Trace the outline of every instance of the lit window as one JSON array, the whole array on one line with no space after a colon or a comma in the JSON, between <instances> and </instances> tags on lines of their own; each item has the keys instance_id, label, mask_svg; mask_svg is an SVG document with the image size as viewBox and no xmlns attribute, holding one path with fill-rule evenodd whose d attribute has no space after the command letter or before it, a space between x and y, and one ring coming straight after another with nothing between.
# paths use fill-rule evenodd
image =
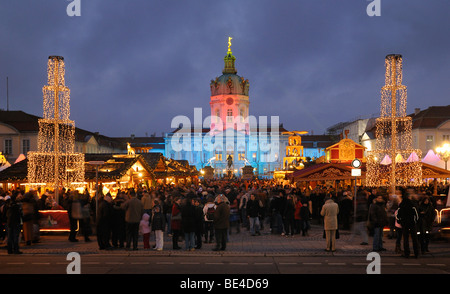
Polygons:
<instances>
[{"instance_id":1,"label":"lit window","mask_svg":"<svg viewBox=\"0 0 450 294\"><path fill-rule=\"evenodd\" d=\"M241 123L244 123L245 121L245 109L241 109L240 112L240 117Z\"/></svg>"},{"instance_id":2,"label":"lit window","mask_svg":"<svg viewBox=\"0 0 450 294\"><path fill-rule=\"evenodd\" d=\"M216 118L216 123L219 123L220 119L220 111L218 110L216 110L216 116L215 120Z\"/></svg>"},{"instance_id":3,"label":"lit window","mask_svg":"<svg viewBox=\"0 0 450 294\"><path fill-rule=\"evenodd\" d=\"M227 112L227 122L233 122L233 111L232 109L228 109Z\"/></svg>"}]
</instances>

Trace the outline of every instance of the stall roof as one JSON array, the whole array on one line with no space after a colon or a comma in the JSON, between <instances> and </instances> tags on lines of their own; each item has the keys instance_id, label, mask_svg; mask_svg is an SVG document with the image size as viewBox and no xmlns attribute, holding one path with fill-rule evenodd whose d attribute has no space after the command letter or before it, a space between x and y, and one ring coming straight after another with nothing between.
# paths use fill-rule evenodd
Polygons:
<instances>
[{"instance_id":1,"label":"stall roof","mask_svg":"<svg viewBox=\"0 0 450 294\"><path fill-rule=\"evenodd\" d=\"M295 182L300 181L337 180L353 179L354 178L351 174L352 167L350 163L320 163L301 170L296 171L288 176L288 177L292 178ZM362 176L365 177L365 164L363 164L362 169Z\"/></svg>"},{"instance_id":2,"label":"stall roof","mask_svg":"<svg viewBox=\"0 0 450 294\"><path fill-rule=\"evenodd\" d=\"M20 161L1 171L0 172L0 182L27 182L27 177L28 171L27 169L28 159L24 159Z\"/></svg>"},{"instance_id":3,"label":"stall roof","mask_svg":"<svg viewBox=\"0 0 450 294\"><path fill-rule=\"evenodd\" d=\"M197 176L198 172L196 168L192 166L186 161L179 162L165 157L160 153L145 153L143 154L128 155L126 154L85 154L85 181L91 181L96 179L96 166L88 163L94 161L102 161L105 163L99 166L98 177L99 180L117 180L126 174L132 167L138 161L151 176L155 178L163 178L169 176ZM27 182L28 166L28 159L23 160L14 164L0 172L0 182Z\"/></svg>"},{"instance_id":4,"label":"stall roof","mask_svg":"<svg viewBox=\"0 0 450 294\"><path fill-rule=\"evenodd\" d=\"M450 171L441 168L427 163L422 162L422 178L450 178Z\"/></svg>"},{"instance_id":5,"label":"stall roof","mask_svg":"<svg viewBox=\"0 0 450 294\"><path fill-rule=\"evenodd\" d=\"M351 174L352 167L350 163L320 163L301 170L296 171L288 176L290 178L294 180L294 182L301 181L317 181L353 179L354 178ZM422 162L422 178L450 178L450 171ZM361 168L361 176L365 178L366 169L366 165L364 162Z\"/></svg>"},{"instance_id":6,"label":"stall roof","mask_svg":"<svg viewBox=\"0 0 450 294\"><path fill-rule=\"evenodd\" d=\"M106 163L100 166L99 165L98 179L103 180L114 180L119 178L126 174L133 164L139 161L148 172L153 176L152 168L138 155L136 156L130 156L114 154L85 154L85 180L94 180L96 177L96 167L87 163L90 161L103 161ZM0 182L27 182L28 170L28 158L21 161L0 172ZM109 171L104 171L106 166Z\"/></svg>"},{"instance_id":7,"label":"stall roof","mask_svg":"<svg viewBox=\"0 0 450 294\"><path fill-rule=\"evenodd\" d=\"M152 168L148 164L139 154L135 155L115 154L85 154L85 180L96 180L96 167L88 163L91 161L101 161L105 162L104 164L99 166L98 179L103 180L115 180L120 178L124 176L132 167L135 163L139 161L147 172L152 176L154 176Z\"/></svg>"}]
</instances>

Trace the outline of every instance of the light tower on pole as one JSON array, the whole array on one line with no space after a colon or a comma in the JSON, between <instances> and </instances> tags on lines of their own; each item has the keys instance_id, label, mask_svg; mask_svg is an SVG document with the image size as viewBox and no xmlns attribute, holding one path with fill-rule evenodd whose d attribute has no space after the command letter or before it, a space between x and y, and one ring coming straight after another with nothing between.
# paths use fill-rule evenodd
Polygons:
<instances>
[{"instance_id":1,"label":"light tower on pole","mask_svg":"<svg viewBox=\"0 0 450 294\"><path fill-rule=\"evenodd\" d=\"M48 60L48 84L43 87L43 118L39 119L38 152L28 152L28 181L31 186L38 185L43 185L54 188L55 194L55 200L58 201L58 192L60 188L77 186L84 182L84 154L78 153L74 153L75 141L75 122L69 119L70 113L70 90L65 84L65 69L64 58L59 56L50 56Z\"/></svg>"},{"instance_id":2,"label":"light tower on pole","mask_svg":"<svg viewBox=\"0 0 450 294\"><path fill-rule=\"evenodd\" d=\"M380 116L376 121L376 141L375 150L368 152L366 182L367 186L378 187L382 186L389 187L391 195L395 194L395 190L397 186L417 186L421 184L422 176L421 159L421 151L417 149L412 149L412 118L406 114L407 96L406 86L402 84L403 76L403 59L401 55L395 54L386 55L385 62L385 84L382 88L381 93L381 107Z\"/></svg>"}]
</instances>

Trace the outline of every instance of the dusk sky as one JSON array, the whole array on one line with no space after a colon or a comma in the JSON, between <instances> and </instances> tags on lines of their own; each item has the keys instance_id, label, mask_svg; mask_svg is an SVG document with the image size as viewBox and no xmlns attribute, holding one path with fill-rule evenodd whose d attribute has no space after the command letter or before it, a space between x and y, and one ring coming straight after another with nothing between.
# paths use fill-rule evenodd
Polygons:
<instances>
[{"instance_id":1,"label":"dusk sky","mask_svg":"<svg viewBox=\"0 0 450 294\"><path fill-rule=\"evenodd\" d=\"M286 129L306 131L322 134L332 125L360 117L376 116L380 109L380 91L384 83L384 57L393 53L403 55L403 83L408 89L408 114L416 108L450 105L450 0L381 0L381 16L367 16L366 9L371 0L229 0L225 1L203 0L81 0L81 16L67 16L66 9L72 0L0 0L0 108L7 109L6 78L9 77L9 110L19 110L42 117L42 88L47 82L47 60L50 55L64 56L66 66L66 85L71 89L71 117L77 127L112 137L158 135L171 131L171 120L179 114L193 118L194 106L203 108L203 119L210 114L210 80L222 75L229 36L233 38L231 48L236 60L237 74L250 80L250 114L256 116L277 116Z\"/></svg>"}]
</instances>

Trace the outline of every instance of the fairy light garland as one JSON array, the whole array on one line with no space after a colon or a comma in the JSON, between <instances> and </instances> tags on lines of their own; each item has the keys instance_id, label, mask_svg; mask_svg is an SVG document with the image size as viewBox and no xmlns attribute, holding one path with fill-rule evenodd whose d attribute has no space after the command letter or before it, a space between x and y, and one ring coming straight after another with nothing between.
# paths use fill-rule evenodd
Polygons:
<instances>
[{"instance_id":1,"label":"fairy light garland","mask_svg":"<svg viewBox=\"0 0 450 294\"><path fill-rule=\"evenodd\" d=\"M75 141L75 122L69 119L70 115L70 89L65 86L65 66L63 57L55 56L50 56L48 60L48 85L43 86L43 118L39 119L38 152L28 152L28 181L31 186L36 186L44 184L53 188L68 187L75 187L84 181L84 154L80 153L74 153Z\"/></svg>"},{"instance_id":2,"label":"fairy light garland","mask_svg":"<svg viewBox=\"0 0 450 294\"><path fill-rule=\"evenodd\" d=\"M381 90L381 107L380 116L376 121L376 141L374 151L368 151L367 162L366 185L372 187L391 187L391 193L393 193L396 186L417 186L421 184L422 176L422 169L420 160L421 156L421 150L412 148L412 118L406 115L407 95L407 90L406 86L402 85L403 72L402 67L402 55L388 55L385 59L386 74L385 75L385 85Z\"/></svg>"}]
</instances>

